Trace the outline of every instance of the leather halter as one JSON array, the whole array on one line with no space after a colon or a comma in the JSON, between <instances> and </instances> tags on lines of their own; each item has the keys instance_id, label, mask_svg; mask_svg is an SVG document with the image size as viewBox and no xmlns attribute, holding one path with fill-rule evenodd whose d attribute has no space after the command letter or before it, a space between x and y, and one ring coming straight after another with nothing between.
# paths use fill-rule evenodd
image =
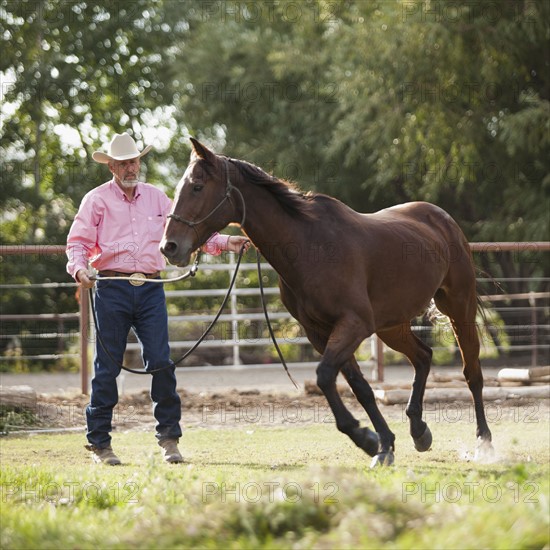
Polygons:
<instances>
[{"instance_id":1,"label":"leather halter","mask_svg":"<svg viewBox=\"0 0 550 550\"><path fill-rule=\"evenodd\" d=\"M246 211L244 199L239 189L232 185L229 174L229 160L231 159L223 158L226 174L226 187L224 196L216 206L204 217L198 220L188 220L174 213L170 214L166 217L187 225L192 228L194 228L208 219L225 203L225 201L231 198L231 192L235 191L239 194L243 208L243 217L240 225L243 226L245 219Z\"/></svg>"}]
</instances>

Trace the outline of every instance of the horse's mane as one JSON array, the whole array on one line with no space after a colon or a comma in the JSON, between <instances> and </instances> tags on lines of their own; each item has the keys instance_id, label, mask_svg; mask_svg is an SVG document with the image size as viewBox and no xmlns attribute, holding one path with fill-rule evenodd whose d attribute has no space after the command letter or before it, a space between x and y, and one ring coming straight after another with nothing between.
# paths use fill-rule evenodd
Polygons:
<instances>
[{"instance_id":1,"label":"horse's mane","mask_svg":"<svg viewBox=\"0 0 550 550\"><path fill-rule=\"evenodd\" d=\"M228 159L238 170L243 178L256 185L264 186L269 192L273 194L280 204L290 213L303 216L312 216L312 210L313 200L317 197L316 193L309 192L305 193L299 189L296 185L291 182L279 179L274 176L268 174L260 168L248 162L235 159Z\"/></svg>"}]
</instances>

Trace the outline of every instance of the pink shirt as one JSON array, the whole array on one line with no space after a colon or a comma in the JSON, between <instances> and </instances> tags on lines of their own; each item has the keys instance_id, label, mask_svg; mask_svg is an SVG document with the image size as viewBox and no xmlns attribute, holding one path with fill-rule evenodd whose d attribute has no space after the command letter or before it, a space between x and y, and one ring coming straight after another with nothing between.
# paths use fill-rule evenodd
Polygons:
<instances>
[{"instance_id":1,"label":"pink shirt","mask_svg":"<svg viewBox=\"0 0 550 550\"><path fill-rule=\"evenodd\" d=\"M171 210L172 202L164 192L150 184L139 182L136 187L134 197L131 202L113 179L94 189L85 195L67 237L68 273L76 279L76 273L81 269L87 269L89 261L96 270L111 270L129 273L137 272L152 273L164 269L166 264L159 247L163 234L167 216ZM229 237L215 233L203 247L205 251L213 255L219 255L222 250L226 250Z\"/></svg>"}]
</instances>

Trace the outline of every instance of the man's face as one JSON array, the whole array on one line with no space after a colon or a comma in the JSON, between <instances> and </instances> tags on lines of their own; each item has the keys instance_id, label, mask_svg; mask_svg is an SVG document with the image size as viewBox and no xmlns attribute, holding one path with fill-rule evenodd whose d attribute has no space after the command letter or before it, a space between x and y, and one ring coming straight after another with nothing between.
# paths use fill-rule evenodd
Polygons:
<instances>
[{"instance_id":1,"label":"man's face","mask_svg":"<svg viewBox=\"0 0 550 550\"><path fill-rule=\"evenodd\" d=\"M140 159L139 158L130 159L122 161L118 161L114 160L109 163L109 168L117 181L124 187L129 188L133 187L137 184L140 167Z\"/></svg>"}]
</instances>

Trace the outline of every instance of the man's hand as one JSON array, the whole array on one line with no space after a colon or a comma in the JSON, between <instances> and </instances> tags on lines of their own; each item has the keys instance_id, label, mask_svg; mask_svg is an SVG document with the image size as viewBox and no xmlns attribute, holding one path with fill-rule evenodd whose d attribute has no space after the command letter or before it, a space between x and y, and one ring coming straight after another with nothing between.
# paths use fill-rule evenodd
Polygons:
<instances>
[{"instance_id":1,"label":"man's hand","mask_svg":"<svg viewBox=\"0 0 550 550\"><path fill-rule=\"evenodd\" d=\"M87 270L83 269L82 269L77 272L76 277L76 278L81 285L82 287L87 289L92 288L95 284L95 280L92 280L89 278L90 274Z\"/></svg>"},{"instance_id":2,"label":"man's hand","mask_svg":"<svg viewBox=\"0 0 550 550\"><path fill-rule=\"evenodd\" d=\"M251 244L249 239L244 236L230 236L227 243L227 250L233 252L239 253L243 244L245 252L248 250Z\"/></svg>"}]
</instances>

